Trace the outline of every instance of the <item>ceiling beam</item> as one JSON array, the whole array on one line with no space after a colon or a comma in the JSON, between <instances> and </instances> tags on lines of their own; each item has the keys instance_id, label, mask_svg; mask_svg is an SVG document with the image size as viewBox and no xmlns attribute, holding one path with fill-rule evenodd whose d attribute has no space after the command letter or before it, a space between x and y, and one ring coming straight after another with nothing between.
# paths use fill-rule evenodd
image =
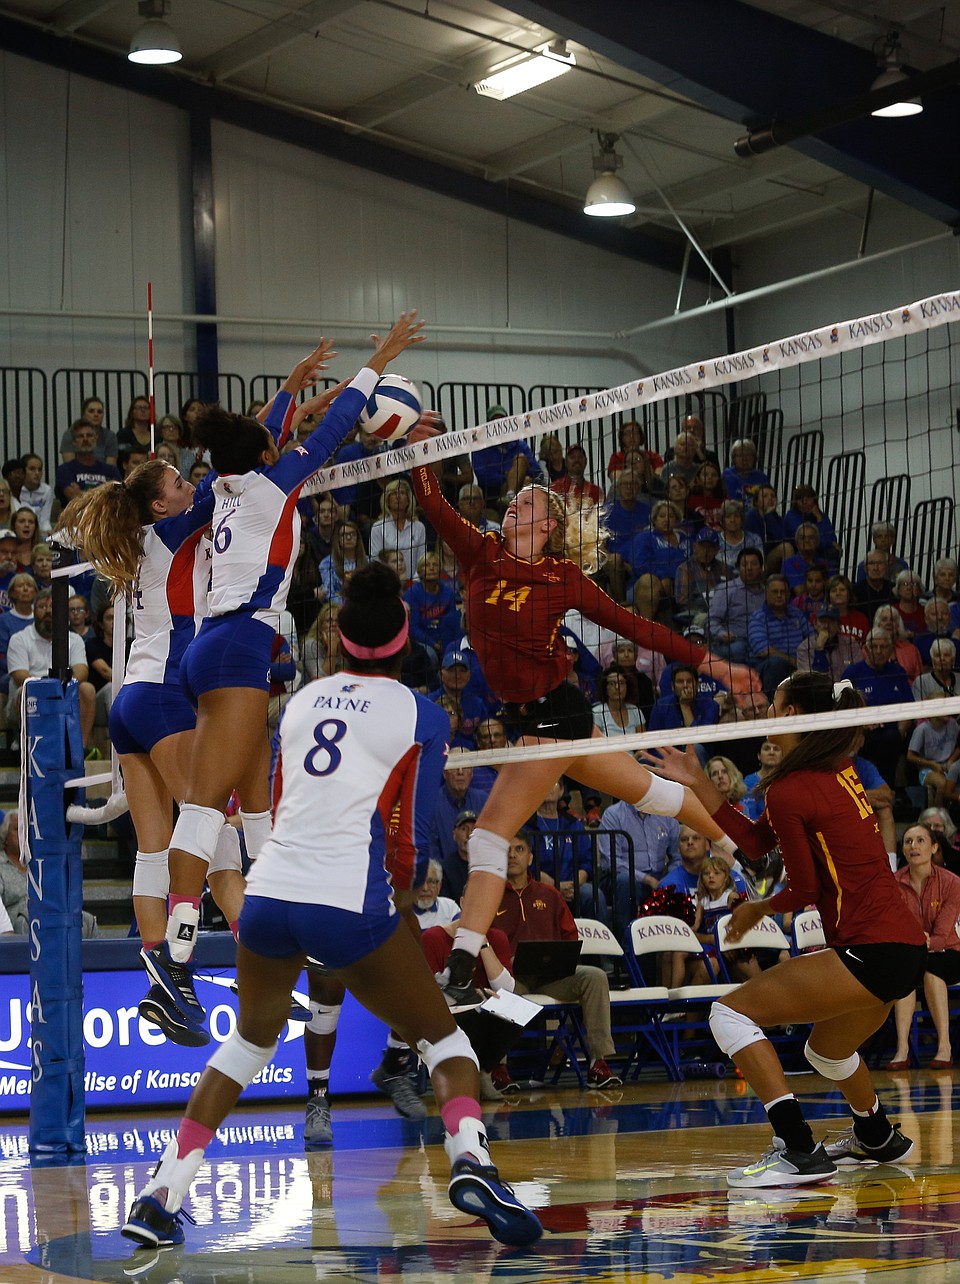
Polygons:
<instances>
[{"instance_id":1,"label":"ceiling beam","mask_svg":"<svg viewBox=\"0 0 960 1284\"><path fill-rule=\"evenodd\" d=\"M486 42L483 53L473 54L459 63L438 65L435 69L420 73L350 108L346 113L351 122L365 128L376 128L407 110L417 107L443 93L469 85L483 77L499 56L490 52L490 45Z\"/></svg>"},{"instance_id":2,"label":"ceiling beam","mask_svg":"<svg viewBox=\"0 0 960 1284\"><path fill-rule=\"evenodd\" d=\"M204 82L178 71L130 64L122 52L110 53L74 37L51 34L36 25L0 16L0 49L110 85L121 90L154 98L181 110L202 112L231 125L490 211L675 274L681 271L684 244L678 235L610 227L607 220L586 218L580 209L546 198L525 184L495 184L473 174L347 129L308 112L282 107L247 94ZM692 263L688 274L705 280L707 271Z\"/></svg>"},{"instance_id":3,"label":"ceiling beam","mask_svg":"<svg viewBox=\"0 0 960 1284\"><path fill-rule=\"evenodd\" d=\"M856 216L856 207L865 208L867 193L861 184L844 176L838 176L816 190L797 190L788 192L763 204L756 205L731 221L725 221L714 226L704 223L698 227L697 234L703 245L710 250L744 244L764 236L816 220L846 207L851 214Z\"/></svg>"},{"instance_id":4,"label":"ceiling beam","mask_svg":"<svg viewBox=\"0 0 960 1284\"><path fill-rule=\"evenodd\" d=\"M270 22L259 30L221 49L205 59L201 70L215 81L223 81L343 16L346 13L358 7L358 0L312 0L298 10L287 10L283 17Z\"/></svg>"},{"instance_id":5,"label":"ceiling beam","mask_svg":"<svg viewBox=\"0 0 960 1284\"><path fill-rule=\"evenodd\" d=\"M812 114L868 90L878 71L873 53L739 0L610 0L587 7L579 0L509 0L511 10L595 51L599 55L750 128ZM903 120L876 120L869 116L795 140L790 147L949 226L960 226L960 89L955 85L926 95L923 114Z\"/></svg>"},{"instance_id":6,"label":"ceiling beam","mask_svg":"<svg viewBox=\"0 0 960 1284\"><path fill-rule=\"evenodd\" d=\"M59 31L75 31L104 12L117 6L118 0L68 0L52 12L46 20L45 24Z\"/></svg>"}]
</instances>

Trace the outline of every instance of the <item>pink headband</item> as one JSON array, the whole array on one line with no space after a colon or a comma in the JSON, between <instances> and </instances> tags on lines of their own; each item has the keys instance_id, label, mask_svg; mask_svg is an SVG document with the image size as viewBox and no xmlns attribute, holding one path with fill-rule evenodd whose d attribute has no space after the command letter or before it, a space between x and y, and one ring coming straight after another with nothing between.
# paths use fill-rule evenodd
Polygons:
<instances>
[{"instance_id":1,"label":"pink headband","mask_svg":"<svg viewBox=\"0 0 960 1284\"><path fill-rule=\"evenodd\" d=\"M406 616L403 624L398 632L394 637L378 647L365 647L353 642L344 634L342 628L339 629L341 639L352 655L359 659L372 660L387 658L396 655L402 648L407 641L409 630L409 622Z\"/></svg>"}]
</instances>

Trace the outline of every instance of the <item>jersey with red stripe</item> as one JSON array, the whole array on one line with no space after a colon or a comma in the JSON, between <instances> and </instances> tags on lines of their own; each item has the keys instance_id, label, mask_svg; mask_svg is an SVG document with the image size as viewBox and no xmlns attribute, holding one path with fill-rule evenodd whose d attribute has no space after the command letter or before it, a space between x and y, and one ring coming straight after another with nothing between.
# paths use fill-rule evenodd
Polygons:
<instances>
[{"instance_id":1,"label":"jersey with red stripe","mask_svg":"<svg viewBox=\"0 0 960 1284\"><path fill-rule=\"evenodd\" d=\"M296 507L301 487L326 461L351 429L380 377L372 369L364 368L336 399L309 438L273 464L242 474L220 475L214 484L216 504L213 520L213 572L209 606L211 616L236 611L247 611L275 627L279 612L284 608L299 546L300 518ZM265 425L282 444L290 422L293 398L282 390L276 397Z\"/></svg>"},{"instance_id":2,"label":"jersey with red stripe","mask_svg":"<svg viewBox=\"0 0 960 1284\"><path fill-rule=\"evenodd\" d=\"M336 907L358 913L381 911L391 888L408 889L425 870L432 816L442 781L450 720L443 710L391 678L342 672L310 683L287 702L279 728L279 793L272 836L250 870L247 892L272 899Z\"/></svg>"},{"instance_id":3,"label":"jersey with red stripe","mask_svg":"<svg viewBox=\"0 0 960 1284\"><path fill-rule=\"evenodd\" d=\"M854 766L847 758L830 770L797 770L775 781L767 791L765 812L756 823L726 803L715 814L716 821L751 860L759 859L775 846L780 846L788 885L769 900L775 914L815 905L820 913L827 942L832 946L881 943L925 944L922 930L906 910L879 831L879 825Z\"/></svg>"},{"instance_id":4,"label":"jersey with red stripe","mask_svg":"<svg viewBox=\"0 0 960 1284\"><path fill-rule=\"evenodd\" d=\"M513 558L499 532L481 534L445 501L433 471L423 466L414 469L412 475L418 502L441 537L450 545L464 569L466 624L471 646L476 652L486 680L502 701L523 702L539 698L565 681L568 673L567 649L559 630L565 612L574 608L587 617L646 648L695 666L706 658L705 648L616 604L568 558L545 555L533 563Z\"/></svg>"},{"instance_id":5,"label":"jersey with red stripe","mask_svg":"<svg viewBox=\"0 0 960 1284\"><path fill-rule=\"evenodd\" d=\"M182 514L162 519L143 529L144 552L132 596L134 637L124 676L124 685L147 682L179 686L179 668L182 655L207 612L207 594L210 576L211 544L203 537L209 528L214 508L213 473L197 486L192 507Z\"/></svg>"}]
</instances>

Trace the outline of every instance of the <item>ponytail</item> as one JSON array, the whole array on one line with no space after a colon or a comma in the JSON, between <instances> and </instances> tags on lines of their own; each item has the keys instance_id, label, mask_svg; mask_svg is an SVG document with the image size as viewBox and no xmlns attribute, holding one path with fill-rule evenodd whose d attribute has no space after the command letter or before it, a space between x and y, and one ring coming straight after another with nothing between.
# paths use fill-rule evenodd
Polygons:
<instances>
[{"instance_id":1,"label":"ponytail","mask_svg":"<svg viewBox=\"0 0 960 1284\"><path fill-rule=\"evenodd\" d=\"M800 741L771 772L764 783L766 791L777 780L795 771L833 771L844 758L850 757L860 729L856 725L806 732ZM865 707L864 697L847 681L834 684L832 677L822 673L809 671L794 673L779 686L789 703L795 705L803 714L820 714L845 711Z\"/></svg>"},{"instance_id":2,"label":"ponytail","mask_svg":"<svg viewBox=\"0 0 960 1284\"><path fill-rule=\"evenodd\" d=\"M119 593L132 586L137 577L144 551L143 528L156 520L150 504L161 495L164 477L170 465L161 460L151 460L132 470L125 482L107 482L70 500L57 524L57 534L63 534Z\"/></svg>"},{"instance_id":3,"label":"ponytail","mask_svg":"<svg viewBox=\"0 0 960 1284\"><path fill-rule=\"evenodd\" d=\"M582 505L571 496L565 498L557 492L534 483L523 489L536 489L545 495L549 516L557 522L547 541L545 551L550 554L570 559L587 575L594 574L602 565L606 557L603 545L608 533L601 525L599 506L587 503Z\"/></svg>"}]
</instances>

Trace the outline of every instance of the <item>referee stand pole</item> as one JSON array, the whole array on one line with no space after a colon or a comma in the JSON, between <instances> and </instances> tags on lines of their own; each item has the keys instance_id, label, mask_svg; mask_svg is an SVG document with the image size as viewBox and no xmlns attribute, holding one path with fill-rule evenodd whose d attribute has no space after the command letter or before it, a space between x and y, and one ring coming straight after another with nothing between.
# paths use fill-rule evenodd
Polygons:
<instances>
[{"instance_id":1,"label":"referee stand pole","mask_svg":"<svg viewBox=\"0 0 960 1284\"><path fill-rule=\"evenodd\" d=\"M54 544L52 667L48 678L28 679L22 691L20 812L22 848L27 859L32 1044L29 1147L32 1163L80 1163L85 1153L84 1120L83 989L81 947L82 880L81 825L67 823L65 812L70 798L65 782L85 772L80 727L78 685L70 673L68 624L69 570L76 560L73 552Z\"/></svg>"}]
</instances>

